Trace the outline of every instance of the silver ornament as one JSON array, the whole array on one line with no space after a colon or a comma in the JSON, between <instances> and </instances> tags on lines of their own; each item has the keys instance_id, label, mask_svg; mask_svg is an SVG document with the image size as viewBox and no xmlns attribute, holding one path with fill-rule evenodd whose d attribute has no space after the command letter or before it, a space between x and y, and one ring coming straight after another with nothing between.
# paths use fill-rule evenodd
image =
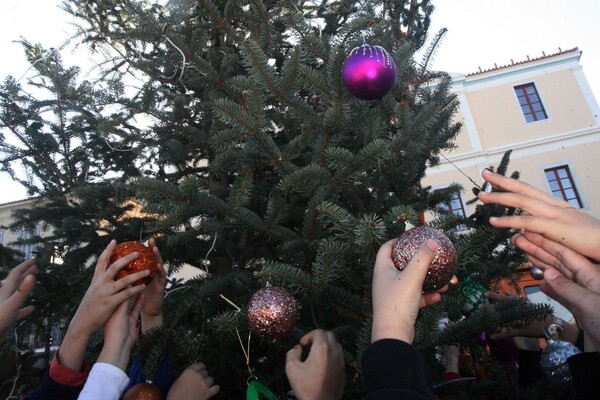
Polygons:
<instances>
[{"instance_id":1,"label":"silver ornament","mask_svg":"<svg viewBox=\"0 0 600 400\"><path fill-rule=\"evenodd\" d=\"M537 280L541 280L545 277L543 275L544 273L545 272L536 266L533 266L530 271L530 274L533 279Z\"/></svg>"},{"instance_id":2,"label":"silver ornament","mask_svg":"<svg viewBox=\"0 0 600 400\"><path fill-rule=\"evenodd\" d=\"M577 347L566 341L549 339L546 348L542 351L540 363L543 371L550 381L557 383L563 383L570 382L572 378L568 364L567 359L572 356L581 352Z\"/></svg>"}]
</instances>

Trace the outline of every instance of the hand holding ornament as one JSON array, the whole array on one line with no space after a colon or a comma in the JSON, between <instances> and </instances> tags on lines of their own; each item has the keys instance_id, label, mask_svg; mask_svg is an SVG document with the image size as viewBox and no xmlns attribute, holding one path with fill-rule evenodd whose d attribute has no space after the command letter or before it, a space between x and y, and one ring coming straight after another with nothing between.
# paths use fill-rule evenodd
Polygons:
<instances>
[{"instance_id":1,"label":"hand holding ornament","mask_svg":"<svg viewBox=\"0 0 600 400\"><path fill-rule=\"evenodd\" d=\"M113 239L98 259L92 281L82 300L73 320L78 326L81 332L92 334L99 330L113 313L116 308L127 299L137 294L145 289L145 285L130 286L135 282L148 276L150 271L145 270L129 275L115 281L119 272L138 256L137 251L124 257L107 267L108 261L116 244Z\"/></svg>"},{"instance_id":2,"label":"hand holding ornament","mask_svg":"<svg viewBox=\"0 0 600 400\"><path fill-rule=\"evenodd\" d=\"M164 299L164 292L166 284L166 278L167 274L164 268L163 260L154 238L149 239L149 247L153 253L156 259L156 273L152 280L147 283L147 287L144 291L144 303L141 311L142 329L142 333L158 326L162 326L163 322L163 318L162 307Z\"/></svg>"},{"instance_id":3,"label":"hand holding ornament","mask_svg":"<svg viewBox=\"0 0 600 400\"><path fill-rule=\"evenodd\" d=\"M435 240L430 239L419 245L418 249L406 267L401 271L396 268L392 259L392 248L398 240L394 239L383 244L377 254L374 270L372 287L373 307L373 321L371 342L387 338L401 340L411 345L414 337L414 325L420 308L437 303L441 298L441 292L447 291L447 285L432 293L422 293L423 284L427 275L429 267L436 255L438 245Z\"/></svg>"},{"instance_id":4,"label":"hand holding ornament","mask_svg":"<svg viewBox=\"0 0 600 400\"><path fill-rule=\"evenodd\" d=\"M115 279L120 270L126 266L137 257L137 253L131 254L108 266L109 260L116 244L113 239L100 256L97 262L92 280L73 318L70 323L57 356L59 363L65 367L75 370L80 371L82 367L86 347L90 337L102 327L120 304L144 290L145 285L130 286L135 282L149 275L149 271L145 270L129 275L116 281Z\"/></svg>"},{"instance_id":5,"label":"hand holding ornament","mask_svg":"<svg viewBox=\"0 0 600 400\"><path fill-rule=\"evenodd\" d=\"M337 342L334 333L316 329L303 336L298 344L287 352L286 359L286 373L295 397L299 400L319 399L324 400L337 400L342 398L344 386L344 362L342 346ZM301 360L303 348L310 350L305 361Z\"/></svg>"},{"instance_id":6,"label":"hand holding ornament","mask_svg":"<svg viewBox=\"0 0 600 400\"><path fill-rule=\"evenodd\" d=\"M35 259L30 259L20 264L11 270L9 274L0 288L0 342L2 342L10 330L16 322L24 318L33 312L34 308L33 306L22 307L25 301L34 288L36 281L35 273L37 272L35 264Z\"/></svg>"}]
</instances>

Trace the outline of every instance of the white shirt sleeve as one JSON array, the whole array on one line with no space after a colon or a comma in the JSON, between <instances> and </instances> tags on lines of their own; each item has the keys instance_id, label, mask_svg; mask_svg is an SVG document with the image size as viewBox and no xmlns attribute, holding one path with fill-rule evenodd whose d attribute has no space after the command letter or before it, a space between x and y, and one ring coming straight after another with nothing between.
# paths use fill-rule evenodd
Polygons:
<instances>
[{"instance_id":1,"label":"white shirt sleeve","mask_svg":"<svg viewBox=\"0 0 600 400\"><path fill-rule=\"evenodd\" d=\"M95 363L92 368L84 386L77 400L118 400L129 382L129 379L125 372L112 364L102 363Z\"/></svg>"}]
</instances>

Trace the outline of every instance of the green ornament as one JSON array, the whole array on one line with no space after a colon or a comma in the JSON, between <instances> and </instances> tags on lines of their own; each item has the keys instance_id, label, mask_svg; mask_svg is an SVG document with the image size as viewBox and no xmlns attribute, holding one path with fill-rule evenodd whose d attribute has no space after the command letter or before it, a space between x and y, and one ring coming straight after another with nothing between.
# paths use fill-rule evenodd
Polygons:
<instances>
[{"instance_id":1,"label":"green ornament","mask_svg":"<svg viewBox=\"0 0 600 400\"><path fill-rule=\"evenodd\" d=\"M259 400L261 393L267 400L278 400L278 397L274 394L265 386L259 382L254 380L250 382L249 381L247 391L246 400Z\"/></svg>"},{"instance_id":2,"label":"green ornament","mask_svg":"<svg viewBox=\"0 0 600 400\"><path fill-rule=\"evenodd\" d=\"M470 278L468 278L461 282L460 289L461 292L466 299L465 307L465 311L469 313L480 305L485 303L486 299L485 294L487 290L483 285L476 281Z\"/></svg>"}]
</instances>

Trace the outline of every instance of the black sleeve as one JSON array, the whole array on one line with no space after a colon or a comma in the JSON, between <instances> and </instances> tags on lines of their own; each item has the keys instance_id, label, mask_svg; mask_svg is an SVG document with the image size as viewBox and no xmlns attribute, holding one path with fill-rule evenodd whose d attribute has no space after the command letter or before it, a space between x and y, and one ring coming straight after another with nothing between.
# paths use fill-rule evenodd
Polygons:
<instances>
[{"instance_id":1,"label":"black sleeve","mask_svg":"<svg viewBox=\"0 0 600 400\"><path fill-rule=\"evenodd\" d=\"M60 384L56 382L46 373L42 380L41 386L27 395L27 400L76 400L83 388L83 386L73 387Z\"/></svg>"},{"instance_id":2,"label":"black sleeve","mask_svg":"<svg viewBox=\"0 0 600 400\"><path fill-rule=\"evenodd\" d=\"M388 400L435 399L430 383L427 377L423 361L413 346L402 341L391 339L384 339L372 343L365 352L362 359L362 366L364 385L364 395L363 400Z\"/></svg>"},{"instance_id":3,"label":"black sleeve","mask_svg":"<svg viewBox=\"0 0 600 400\"><path fill-rule=\"evenodd\" d=\"M596 399L600 394L600 353L596 352L590 352L586 353L581 353L571 356L567 360L572 377L577 399Z\"/></svg>"},{"instance_id":4,"label":"black sleeve","mask_svg":"<svg viewBox=\"0 0 600 400\"><path fill-rule=\"evenodd\" d=\"M541 351L518 350L518 382L521 387L528 387L543 379L544 375L541 366Z\"/></svg>"}]
</instances>

